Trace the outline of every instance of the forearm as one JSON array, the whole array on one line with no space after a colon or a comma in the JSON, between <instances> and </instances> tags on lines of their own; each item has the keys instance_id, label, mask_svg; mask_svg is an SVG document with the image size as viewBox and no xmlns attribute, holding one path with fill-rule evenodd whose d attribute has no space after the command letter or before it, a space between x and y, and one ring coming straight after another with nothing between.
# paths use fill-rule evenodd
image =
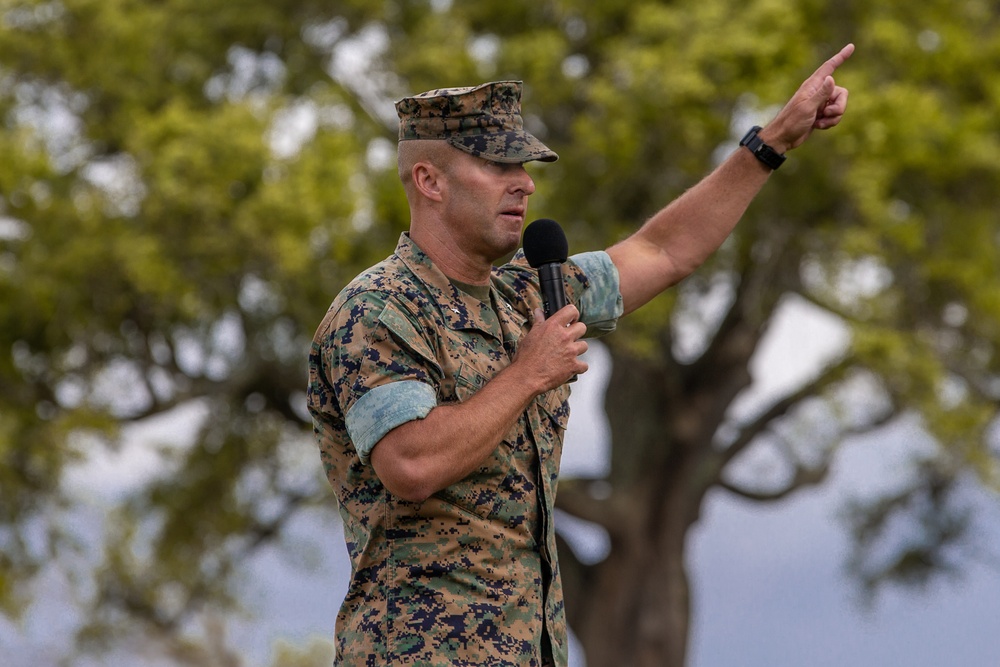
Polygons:
<instances>
[{"instance_id":1,"label":"forearm","mask_svg":"<svg viewBox=\"0 0 1000 667\"><path fill-rule=\"evenodd\" d=\"M671 258L670 284L674 284L691 273L719 248L735 227L772 172L745 149L741 148L733 152L723 163L696 185L651 218L637 233L639 238L664 250Z\"/></svg>"},{"instance_id":2,"label":"forearm","mask_svg":"<svg viewBox=\"0 0 1000 667\"><path fill-rule=\"evenodd\" d=\"M751 202L766 182L772 171L743 148L737 150L704 179L654 215L633 236L607 250L621 275L625 313L631 312L691 273L718 249L735 227Z\"/></svg>"},{"instance_id":3,"label":"forearm","mask_svg":"<svg viewBox=\"0 0 1000 667\"><path fill-rule=\"evenodd\" d=\"M390 431L372 450L371 462L383 483L393 494L410 501L422 501L434 493L464 478L476 469L495 449L534 399L541 391L530 383L518 364L512 364L497 375L480 390L463 403L437 405L424 419L410 421Z\"/></svg>"}]
</instances>

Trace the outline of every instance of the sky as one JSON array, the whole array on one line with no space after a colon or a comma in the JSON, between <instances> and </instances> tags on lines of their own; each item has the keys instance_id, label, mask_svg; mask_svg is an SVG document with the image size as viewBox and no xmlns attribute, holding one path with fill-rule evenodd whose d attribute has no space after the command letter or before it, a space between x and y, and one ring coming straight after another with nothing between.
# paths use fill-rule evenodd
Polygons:
<instances>
[{"instance_id":1,"label":"sky","mask_svg":"<svg viewBox=\"0 0 1000 667\"><path fill-rule=\"evenodd\" d=\"M694 602L689 667L824 667L905 665L909 667L997 667L1000 663L1000 567L983 563L972 565L959 580L939 579L925 591L889 589L871 609L859 604L856 587L843 571L849 549L848 534L837 516L846 499L876 491L898 477L906 452L913 448L914 430L905 424L846 444L827 484L774 504L756 505L720 491L709 496L701 520L690 536L688 553ZM270 663L274 642L283 639L298 647L333 634L335 615L345 592L349 566L339 521L332 513L313 512L300 517L292 526L285 547L268 548L252 560L241 580L247 613L229 624L230 643L245 650L245 667L264 667ZM758 403L791 386L821 359L833 353L844 340L836 325L803 305L792 304L777 320L753 365L757 391L748 404ZM64 581L54 573L42 578L38 599L20 629L0 619L4 667L47 667L68 650L76 615ZM68 480L89 500L79 504L80 525L99 522L104 510L95 493L118 495L158 469L146 439L161 440L167 432L182 441L186 436L177 423L194 424L202 412L192 405L187 413L147 426L120 454L102 454ZM588 354L592 369L574 386L573 408L563 461L564 476L601 473L607 461L607 426L597 406L607 374L607 351L595 344ZM983 494L979 500L982 545L1000 560L1000 502ZM556 522L572 534L574 547L598 556L603 546L601 536L561 517ZM153 667L162 663L118 654L86 665ZM319 464L312 451L303 453L304 465ZM572 666L584 666L578 650L571 650Z\"/></svg>"},{"instance_id":2,"label":"sky","mask_svg":"<svg viewBox=\"0 0 1000 667\"><path fill-rule=\"evenodd\" d=\"M719 495L709 499L703 524L694 533L689 554L695 576L693 595L696 602L691 667L713 667L721 665L834 667L904 665L908 667L995 667L1000 664L1000 573L994 568L975 565L961 581L940 580L925 591L890 589L870 611L858 602L855 587L842 570L849 548L847 535L835 517L845 486L872 461L871 452L860 450L848 454L830 488L808 493L773 508L762 508ZM1000 525L994 508L984 504L983 512L993 512L991 543L995 553L1000 547Z\"/></svg>"},{"instance_id":3,"label":"sky","mask_svg":"<svg viewBox=\"0 0 1000 667\"><path fill-rule=\"evenodd\" d=\"M888 588L870 609L860 602L857 584L844 572L850 549L849 535L839 515L848 499L869 497L893 486L904 472L904 461L924 444L914 424L903 421L872 436L849 440L837 455L830 479L821 487L801 492L781 502L767 505L752 503L721 491L710 496L688 543L694 605L690 667L787 667L795 666L824 667L905 665L909 667L995 667L1000 664L1000 561L973 563L960 579L938 579L925 590ZM820 361L831 356L846 341L845 334L829 316L798 302L786 304L751 365L758 393L747 401L759 402L792 387ZM979 511L980 545L984 552L1000 556L1000 502L983 492L974 498Z\"/></svg>"}]
</instances>

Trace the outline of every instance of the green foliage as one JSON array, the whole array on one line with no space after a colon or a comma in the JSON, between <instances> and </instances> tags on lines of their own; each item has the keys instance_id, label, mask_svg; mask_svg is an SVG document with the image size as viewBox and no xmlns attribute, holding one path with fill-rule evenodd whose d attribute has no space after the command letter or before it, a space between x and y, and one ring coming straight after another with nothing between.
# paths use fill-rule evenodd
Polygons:
<instances>
[{"instance_id":1,"label":"green foliage","mask_svg":"<svg viewBox=\"0 0 1000 667\"><path fill-rule=\"evenodd\" d=\"M563 220L575 251L606 247L698 180L754 120L764 123L817 64L849 40L859 48L837 80L851 89L851 110L842 127L807 142L774 177L727 245L695 276L623 323L611 343L618 361L641 357L678 373L678 392L700 381L724 389L732 374L698 375L704 360L677 355L677 328L698 321L706 350L714 350L709 304L736 300L743 327L761 333L785 298L795 294L841 317L853 334L843 364L876 378L894 414L918 414L951 475L970 469L987 485L1000 485L988 429L996 421L1000 292L990 288L1000 264L1000 232L995 193L1000 191L1000 79L1000 13L992 0L872 3L758 0L456 2L384 1L2 0L0 6L0 350L0 608L12 615L30 595L30 578L73 537L51 517L66 502L65 471L97 448L117 446L120 426L199 401L210 415L191 444L164 460L163 472L129 496L106 539L88 638L99 644L139 623L163 633L179 631L195 611L232 604L234 564L280 534L285 521L306 505L331 504L319 475L290 474L289 451L312 451L301 401L307 344L330 299L358 271L387 254L409 219L394 170L392 99L421 90L505 78L524 79L526 124L561 154L559 163L530 167L538 185L531 216ZM899 498L882 506L885 516L914 506ZM46 527L41 546L28 535L38 524ZM280 663L307 664L311 657L288 655ZM899 563L934 565L926 554ZM874 528L858 537L877 542Z\"/></svg>"},{"instance_id":2,"label":"green foliage","mask_svg":"<svg viewBox=\"0 0 1000 667\"><path fill-rule=\"evenodd\" d=\"M334 650L331 642L319 640L315 640L302 650L282 642L276 646L272 667L324 667L331 664L334 658Z\"/></svg>"}]
</instances>

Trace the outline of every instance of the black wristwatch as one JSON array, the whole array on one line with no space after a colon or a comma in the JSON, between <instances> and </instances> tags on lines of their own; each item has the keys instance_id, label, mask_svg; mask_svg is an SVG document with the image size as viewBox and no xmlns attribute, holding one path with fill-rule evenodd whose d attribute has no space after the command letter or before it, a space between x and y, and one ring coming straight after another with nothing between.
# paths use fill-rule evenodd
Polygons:
<instances>
[{"instance_id":1,"label":"black wristwatch","mask_svg":"<svg viewBox=\"0 0 1000 667\"><path fill-rule=\"evenodd\" d=\"M786 159L785 155L779 153L766 143L758 136L758 132L762 129L761 126L753 126L741 140L739 145L747 147L755 157L772 170L778 169Z\"/></svg>"}]
</instances>

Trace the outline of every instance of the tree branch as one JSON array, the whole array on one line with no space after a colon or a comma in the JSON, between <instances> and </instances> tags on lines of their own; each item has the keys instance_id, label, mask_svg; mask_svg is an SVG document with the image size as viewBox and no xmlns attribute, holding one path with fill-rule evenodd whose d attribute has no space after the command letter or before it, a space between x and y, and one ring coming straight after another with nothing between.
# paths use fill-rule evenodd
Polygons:
<instances>
[{"instance_id":1,"label":"tree branch","mask_svg":"<svg viewBox=\"0 0 1000 667\"><path fill-rule=\"evenodd\" d=\"M743 427L737 437L725 451L723 458L726 464L742 451L777 419L785 415L794 407L803 401L819 394L822 390L843 378L847 371L855 365L850 357L844 357L819 372L812 380L773 404L753 421Z\"/></svg>"},{"instance_id":2,"label":"tree branch","mask_svg":"<svg viewBox=\"0 0 1000 667\"><path fill-rule=\"evenodd\" d=\"M599 525L611 534L619 533L623 530L625 517L616 510L612 498L595 498L588 487L594 482L590 480L572 479L560 481L558 493L556 499L556 507L576 517Z\"/></svg>"},{"instance_id":3,"label":"tree branch","mask_svg":"<svg viewBox=\"0 0 1000 667\"><path fill-rule=\"evenodd\" d=\"M718 482L719 486L741 497L755 501L766 502L779 500L802 488L819 485L828 478L832 461L832 450L828 450L820 464L816 466L804 466L801 461L795 461L795 472L791 480L780 490L764 491L746 489L720 478ZM891 407L881 414L862 425L847 427L840 430L837 440L842 441L848 437L869 432L884 425L896 417L899 412L895 407ZM789 453L789 458L796 458L786 439L782 438L782 444Z\"/></svg>"},{"instance_id":4,"label":"tree branch","mask_svg":"<svg viewBox=\"0 0 1000 667\"><path fill-rule=\"evenodd\" d=\"M829 474L831 461L827 460L820 466L811 469L797 464L794 477L784 488L774 491L759 491L741 488L722 479L718 481L719 486L728 491L746 499L761 502L769 502L779 500L802 488L818 485L825 481Z\"/></svg>"}]
</instances>

